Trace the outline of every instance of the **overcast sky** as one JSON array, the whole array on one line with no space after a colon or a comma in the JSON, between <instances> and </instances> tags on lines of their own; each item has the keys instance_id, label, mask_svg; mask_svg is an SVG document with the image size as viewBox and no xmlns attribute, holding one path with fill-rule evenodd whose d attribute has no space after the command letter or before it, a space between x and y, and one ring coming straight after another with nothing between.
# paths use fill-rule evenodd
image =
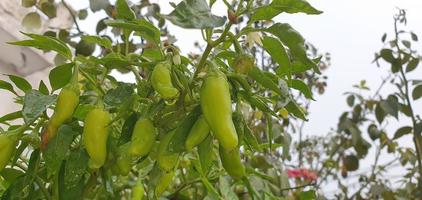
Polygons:
<instances>
[{"instance_id":1,"label":"overcast sky","mask_svg":"<svg viewBox=\"0 0 422 200\"><path fill-rule=\"evenodd\" d=\"M365 79L373 90L380 84L381 78L386 76L385 70L390 66L384 63L383 67L377 68L372 62L375 53L382 48L381 37L386 31L391 37L393 29L393 14L397 13L397 8L407 9L408 24L406 28L418 34L422 39L422 0L417 0L308 0L312 5L325 13L317 16L313 15L296 14L292 15L284 14L277 17L276 21L289 23L322 52L331 52L331 68L325 73L328 77L328 86L325 94L317 97L311 106L309 120L304 129L307 135L325 135L329 130L337 125L338 119L342 112L348 110L343 93L352 90L352 85ZM193 44L196 40L201 42L201 33L197 30L184 30L169 24L170 31L179 39L176 43L185 54L194 49ZM93 17L81 22L82 29L89 30L90 34L95 34L95 21L103 17L104 13L96 13ZM172 9L167 0L151 1L160 3L163 14L169 13ZM220 3L213 8L214 13L221 16L226 15L226 8ZM77 8L85 8L89 6L87 1L67 1ZM398 121L391 121L392 126L391 130L395 130L398 125L407 125L409 121L402 120ZM373 158L369 157L361 165L362 171L368 170ZM401 145L413 147L410 137L400 141ZM415 107L417 113L422 114L422 104L420 101ZM126 81L133 81L133 77L130 75L119 77ZM422 70L412 73L412 77L421 76ZM383 156L381 163L390 160L392 156ZM400 174L402 170L398 169L392 171L392 176ZM394 88L387 88L382 92L386 94L391 93ZM420 41L415 47L417 51L422 52ZM327 187L331 191L336 188ZM180 0L172 1L178 4Z\"/></svg>"},{"instance_id":2,"label":"overcast sky","mask_svg":"<svg viewBox=\"0 0 422 200\"><path fill-rule=\"evenodd\" d=\"M312 43L322 52L331 52L332 66L326 73L329 78L326 93L322 96L318 96L311 106L309 121L305 128L305 133L323 135L332 127L336 125L338 118L343 111L347 109L343 93L352 89L352 85L364 79L368 81L368 86L377 87L385 73L370 62L374 59L374 53L382 47L380 38L384 32L391 33L393 29L393 14L397 12L397 8L406 9L408 14L408 29L413 31L422 37L422 1L417 0L308 0L312 5L325 13L320 15L288 14L281 14L275 21L288 22L304 36L308 41ZM175 35L178 40L176 44L182 49L183 53L188 53L193 49L193 43L197 41L202 42L199 30L189 30L181 29L168 23L170 31ZM104 13L98 13L81 23L82 28L94 34L95 30L93 23L104 16ZM167 0L155 1L150 1L159 3L164 14L169 13L172 9ZM87 1L67 1L77 8L87 8L89 5ZM220 2L212 10L218 15L226 15L226 10ZM126 81L134 79L131 75L120 77ZM417 49L422 50L419 42ZM181 0L176 0L175 4Z\"/></svg>"}]
</instances>

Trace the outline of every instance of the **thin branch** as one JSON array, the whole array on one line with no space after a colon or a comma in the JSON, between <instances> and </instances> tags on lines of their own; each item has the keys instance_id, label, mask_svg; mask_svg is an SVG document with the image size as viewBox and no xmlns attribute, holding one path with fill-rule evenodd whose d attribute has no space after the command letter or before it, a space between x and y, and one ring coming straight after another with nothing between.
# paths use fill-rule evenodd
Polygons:
<instances>
[{"instance_id":1,"label":"thin branch","mask_svg":"<svg viewBox=\"0 0 422 200\"><path fill-rule=\"evenodd\" d=\"M311 183L310 183L303 185L293 187L287 188L282 188L281 187L280 192L284 191L297 189L304 188L310 186L316 186L316 184L317 183L313 182Z\"/></svg>"},{"instance_id":2,"label":"thin branch","mask_svg":"<svg viewBox=\"0 0 422 200\"><path fill-rule=\"evenodd\" d=\"M77 30L79 33L83 33L80 28L75 15L74 14L72 10L67 4L64 0L61 0L62 3L66 8L69 12L73 20Z\"/></svg>"},{"instance_id":3,"label":"thin branch","mask_svg":"<svg viewBox=\"0 0 422 200\"><path fill-rule=\"evenodd\" d=\"M416 120L410 98L409 86L408 85L409 83L406 76L401 63L401 50L398 43L399 37L399 32L397 26L397 22L400 20L399 17L395 17L394 20L395 39L396 47L398 55L398 59L400 64L399 69L402 77L405 90L405 91L404 95L408 105L411 118L413 127L414 130L417 125ZM419 177L418 184L420 186L422 186L422 156L420 153L421 144L420 144L418 139L419 135L413 130L413 138L417 157L419 173Z\"/></svg>"}]
</instances>

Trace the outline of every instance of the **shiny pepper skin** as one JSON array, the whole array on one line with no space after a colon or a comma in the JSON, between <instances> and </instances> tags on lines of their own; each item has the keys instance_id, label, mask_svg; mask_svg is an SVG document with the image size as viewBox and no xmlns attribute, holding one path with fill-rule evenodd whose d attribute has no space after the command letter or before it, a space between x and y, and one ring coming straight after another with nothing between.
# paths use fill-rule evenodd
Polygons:
<instances>
[{"instance_id":1,"label":"shiny pepper skin","mask_svg":"<svg viewBox=\"0 0 422 200\"><path fill-rule=\"evenodd\" d=\"M106 111L101 108L95 108L89 112L86 117L85 122L83 133L83 141L86 149L90 157L90 167L97 168L101 167L104 163L106 158L107 152L108 127L110 120L110 114Z\"/></svg>"},{"instance_id":2,"label":"shiny pepper skin","mask_svg":"<svg viewBox=\"0 0 422 200\"><path fill-rule=\"evenodd\" d=\"M6 134L1 134L0 137L0 172L3 170L10 160L16 147L17 143L17 141L13 138L10 136Z\"/></svg>"},{"instance_id":3,"label":"shiny pepper skin","mask_svg":"<svg viewBox=\"0 0 422 200\"><path fill-rule=\"evenodd\" d=\"M134 127L131 140L131 144L128 152L133 156L144 156L148 154L151 150L156 140L157 131L153 124L153 123L150 119L142 118L136 122L136 123Z\"/></svg>"},{"instance_id":4,"label":"shiny pepper skin","mask_svg":"<svg viewBox=\"0 0 422 200\"><path fill-rule=\"evenodd\" d=\"M151 79L152 85L155 91L157 91L163 99L174 99L178 97L179 93L179 91L173 86L170 73L171 65L169 62L160 62L155 66L151 75Z\"/></svg>"},{"instance_id":5,"label":"shiny pepper skin","mask_svg":"<svg viewBox=\"0 0 422 200\"><path fill-rule=\"evenodd\" d=\"M208 124L203 116L200 116L196 121L191 129L187 138L185 142L185 147L187 151L191 151L194 147L198 145L204 140L205 140L208 135L209 135L210 129L208 125Z\"/></svg>"},{"instance_id":6,"label":"shiny pepper skin","mask_svg":"<svg viewBox=\"0 0 422 200\"><path fill-rule=\"evenodd\" d=\"M219 151L220 158L223 166L226 171L231 177L235 179L239 179L245 176L246 172L244 167L241 161L239 150L238 148L228 151L220 146Z\"/></svg>"},{"instance_id":7,"label":"shiny pepper skin","mask_svg":"<svg viewBox=\"0 0 422 200\"><path fill-rule=\"evenodd\" d=\"M169 152L168 150L168 146L171 140L175 133L175 131L172 131L163 136L158 147L158 164L160 168L166 171L172 171L176 165L178 161L179 157L178 153Z\"/></svg>"},{"instance_id":8,"label":"shiny pepper skin","mask_svg":"<svg viewBox=\"0 0 422 200\"><path fill-rule=\"evenodd\" d=\"M144 198L145 193L143 183L142 185L142 181L138 181L132 188L132 192L131 194L132 200L143 200Z\"/></svg>"},{"instance_id":9,"label":"shiny pepper skin","mask_svg":"<svg viewBox=\"0 0 422 200\"><path fill-rule=\"evenodd\" d=\"M222 72L215 70L208 73L202 85L200 92L200 102L203 114L210 128L218 140L221 146L228 150L231 150L237 147L238 143L238 137L232 119L232 107L229 86L226 76Z\"/></svg>"},{"instance_id":10,"label":"shiny pepper skin","mask_svg":"<svg viewBox=\"0 0 422 200\"><path fill-rule=\"evenodd\" d=\"M42 144L40 148L45 149L49 142L56 134L58 129L63 123L71 118L75 109L79 103L79 90L75 89L71 87L66 87L61 90L58 96L57 104L54 110L54 113L50 119L46 127L42 136Z\"/></svg>"},{"instance_id":11,"label":"shiny pepper skin","mask_svg":"<svg viewBox=\"0 0 422 200\"><path fill-rule=\"evenodd\" d=\"M160 197L162 193L166 190L172 181L175 174L175 171L171 171L167 172L165 171L161 171L160 175L158 179L157 184L154 191L155 197Z\"/></svg>"}]
</instances>

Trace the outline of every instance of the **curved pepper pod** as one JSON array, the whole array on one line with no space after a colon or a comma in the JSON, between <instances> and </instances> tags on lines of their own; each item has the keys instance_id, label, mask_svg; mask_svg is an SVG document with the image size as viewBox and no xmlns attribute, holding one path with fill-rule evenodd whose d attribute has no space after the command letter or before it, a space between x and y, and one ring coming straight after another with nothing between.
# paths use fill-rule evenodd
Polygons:
<instances>
[{"instance_id":1,"label":"curved pepper pod","mask_svg":"<svg viewBox=\"0 0 422 200\"><path fill-rule=\"evenodd\" d=\"M154 68L151 75L151 82L154 89L154 90L158 92L163 99L174 99L178 97L179 93L179 91L173 86L170 73L171 64L168 62L159 62Z\"/></svg>"},{"instance_id":2,"label":"curved pepper pod","mask_svg":"<svg viewBox=\"0 0 422 200\"><path fill-rule=\"evenodd\" d=\"M208 124L203 116L200 116L196 121L192 127L185 142L185 149L188 151L190 151L195 147L205 140L208 135L209 135L210 129Z\"/></svg>"},{"instance_id":3,"label":"curved pepper pod","mask_svg":"<svg viewBox=\"0 0 422 200\"><path fill-rule=\"evenodd\" d=\"M46 128L44 130L42 137L42 142L41 149L45 149L47 147L48 143L57 133L58 128L66 121L71 118L75 109L79 103L79 91L76 90L70 87L66 87L61 90L58 96L57 103L53 114L48 123Z\"/></svg>"},{"instance_id":4,"label":"curved pepper pod","mask_svg":"<svg viewBox=\"0 0 422 200\"><path fill-rule=\"evenodd\" d=\"M143 186L142 181L138 181L132 188L132 192L131 194L132 200L142 200L144 199L145 191Z\"/></svg>"},{"instance_id":5,"label":"curved pepper pod","mask_svg":"<svg viewBox=\"0 0 422 200\"><path fill-rule=\"evenodd\" d=\"M162 193L166 190L172 181L175 174L175 172L173 169L172 171L166 172L167 171L162 171L160 172L160 176L158 179L157 184L154 191L155 197L160 197Z\"/></svg>"},{"instance_id":6,"label":"curved pepper pod","mask_svg":"<svg viewBox=\"0 0 422 200\"><path fill-rule=\"evenodd\" d=\"M244 167L241 161L239 149L238 148L228 151L222 147L219 148L219 153L222 164L227 173L233 178L235 179L239 179L245 176L246 172Z\"/></svg>"},{"instance_id":7,"label":"curved pepper pod","mask_svg":"<svg viewBox=\"0 0 422 200\"><path fill-rule=\"evenodd\" d=\"M90 167L94 168L98 168L102 166L106 160L107 150L108 129L108 125L110 121L110 114L106 111L101 108L95 108L86 115L85 124L83 132L83 141L86 149L90 157Z\"/></svg>"},{"instance_id":8,"label":"curved pepper pod","mask_svg":"<svg viewBox=\"0 0 422 200\"><path fill-rule=\"evenodd\" d=\"M17 142L13 138L6 134L1 134L0 137L0 172L2 171L9 162L15 150Z\"/></svg>"},{"instance_id":9,"label":"curved pepper pod","mask_svg":"<svg viewBox=\"0 0 422 200\"><path fill-rule=\"evenodd\" d=\"M229 87L226 76L221 72L217 70L209 72L205 78L200 91L200 102L203 114L211 130L218 140L221 146L228 150L231 150L237 147L238 143L238 137L232 119L232 106Z\"/></svg>"},{"instance_id":10,"label":"curved pepper pod","mask_svg":"<svg viewBox=\"0 0 422 200\"><path fill-rule=\"evenodd\" d=\"M172 131L163 136L158 147L158 155L157 153L158 159L158 164L160 168L166 171L173 171L179 159L179 154L177 153L169 152L168 150L168 146L171 140L175 133L175 131Z\"/></svg>"},{"instance_id":11,"label":"curved pepper pod","mask_svg":"<svg viewBox=\"0 0 422 200\"><path fill-rule=\"evenodd\" d=\"M134 127L131 139L131 144L129 148L129 153L133 156L144 156L148 154L151 150L156 140L157 131L153 124L154 123L150 120L145 118L138 119Z\"/></svg>"}]
</instances>

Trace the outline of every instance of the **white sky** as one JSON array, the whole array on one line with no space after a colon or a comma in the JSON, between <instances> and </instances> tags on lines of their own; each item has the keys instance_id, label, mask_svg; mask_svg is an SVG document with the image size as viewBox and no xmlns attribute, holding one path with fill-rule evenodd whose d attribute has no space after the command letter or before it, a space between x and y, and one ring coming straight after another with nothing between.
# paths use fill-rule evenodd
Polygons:
<instances>
[{"instance_id":1,"label":"white sky","mask_svg":"<svg viewBox=\"0 0 422 200\"><path fill-rule=\"evenodd\" d=\"M406 29L414 32L419 35L420 40L422 40L422 0L308 0L312 5L325 13L317 16L313 15L296 14L292 15L284 14L277 17L276 21L289 23L322 52L331 52L331 68L325 73L328 77L328 86L324 95L316 97L316 101L311 104L309 120L305 127L304 132L308 135L325 135L332 128L337 126L338 119L342 112L349 110L345 102L344 92L352 90L352 85L364 79L368 82L369 87L374 90L378 87L382 77L387 76L383 69L389 69L388 65L384 63L381 68L377 68L375 64L371 64L375 53L382 48L381 37L385 31L392 36L393 26L393 14L397 13L397 8L407 9L408 25ZM168 23L171 33L175 35L178 40L176 44L180 47L183 53L188 53L194 48L192 44L196 41L201 42L201 33L197 30L185 30L174 26ZM105 15L96 12L95 16L81 22L83 29L95 34L94 22ZM166 0L150 2L159 2L163 13L167 15L172 9ZM398 122L394 120L389 123L393 125L389 130L393 135L398 125L406 125L410 121L402 120ZM77 8L88 8L88 0L84 1L67 1ZM218 15L226 15L226 8L220 3L212 9ZM368 170L373 158L369 157L362 164L363 169ZM413 147L409 136L401 141L401 145ZM416 106L416 113L422 114L422 105L420 101ZM413 73L411 77L421 77L421 69ZM391 160L392 156L385 156L381 159L381 163ZM383 89L384 94L392 93L393 87ZM130 75L120 77L126 81L134 78ZM415 47L418 52L422 52L420 41ZM392 176L403 173L399 170L392 170ZM328 190L334 189L328 186ZM370 154L375 153L371 150ZM181 2L177 0L172 2Z\"/></svg>"},{"instance_id":2,"label":"white sky","mask_svg":"<svg viewBox=\"0 0 422 200\"><path fill-rule=\"evenodd\" d=\"M325 13L320 15L288 14L281 14L275 21L288 22L321 51L331 53L332 67L325 73L329 77L326 94L316 97L316 101L311 106L309 121L305 128L305 132L312 135L316 134L322 135L335 126L340 115L347 107L343 93L352 89L351 85L357 83L364 78L374 90L380 82L383 72L371 63L374 57L374 53L382 47L380 38L384 32L392 33L393 27L393 14L397 12L397 7L406 9L408 14L408 29L413 31L422 38L422 1L418 0L309 0L310 4ZM194 41L202 41L199 30L185 30L167 23L171 32L179 40L175 43L181 48L183 53L189 53L193 48ZM80 22L82 29L95 34L94 22L104 17L104 13L96 13L86 20ZM172 9L167 0L151 0L159 3L163 14L169 13ZM212 10L218 15L226 15L226 9L219 0ZM89 7L88 0L83 1L67 1L77 9ZM131 75L121 76L122 79L134 79ZM416 50L422 50L419 42ZM176 0L175 4L181 1Z\"/></svg>"}]
</instances>

